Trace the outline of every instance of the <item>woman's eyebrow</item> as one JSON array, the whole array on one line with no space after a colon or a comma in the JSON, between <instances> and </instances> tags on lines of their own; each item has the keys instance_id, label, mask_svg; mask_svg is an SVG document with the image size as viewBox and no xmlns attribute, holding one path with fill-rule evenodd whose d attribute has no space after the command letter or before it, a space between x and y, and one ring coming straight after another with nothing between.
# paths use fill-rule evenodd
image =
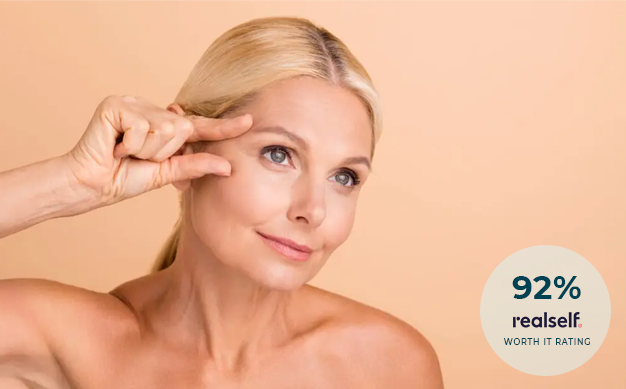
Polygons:
<instances>
[{"instance_id":1,"label":"woman's eyebrow","mask_svg":"<svg viewBox=\"0 0 626 389\"><path fill-rule=\"evenodd\" d=\"M344 160L343 163L344 165L357 164L361 164L366 165L367 169L371 171L371 164L369 158L363 156L359 156L357 157L350 157Z\"/></svg>"},{"instance_id":2,"label":"woman's eyebrow","mask_svg":"<svg viewBox=\"0 0 626 389\"><path fill-rule=\"evenodd\" d=\"M305 150L309 150L309 145L303 138L281 126L268 126L266 127L261 127L254 130L255 133L273 133L285 136ZM369 158L364 156L357 156L355 157L350 157L344 160L342 164L344 165L357 164L361 164L366 165L367 169L371 171L371 163Z\"/></svg>"},{"instance_id":3,"label":"woman's eyebrow","mask_svg":"<svg viewBox=\"0 0 626 389\"><path fill-rule=\"evenodd\" d=\"M295 143L303 149L305 150L309 150L309 146L307 142L303 138L281 126L270 126L258 128L253 131L256 133L273 133L285 136Z\"/></svg>"}]
</instances>

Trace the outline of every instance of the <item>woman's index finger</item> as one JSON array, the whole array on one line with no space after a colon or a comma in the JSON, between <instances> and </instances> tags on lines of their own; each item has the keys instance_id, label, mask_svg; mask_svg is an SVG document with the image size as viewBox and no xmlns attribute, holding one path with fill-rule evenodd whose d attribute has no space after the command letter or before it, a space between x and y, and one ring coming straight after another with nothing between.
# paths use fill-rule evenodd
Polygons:
<instances>
[{"instance_id":1,"label":"woman's index finger","mask_svg":"<svg viewBox=\"0 0 626 389\"><path fill-rule=\"evenodd\" d=\"M198 116L189 117L194 126L194 131L187 140L187 142L205 141L213 141L222 140L238 136L249 130L252 124L252 118L250 114L246 114L233 118L209 118Z\"/></svg>"}]
</instances>

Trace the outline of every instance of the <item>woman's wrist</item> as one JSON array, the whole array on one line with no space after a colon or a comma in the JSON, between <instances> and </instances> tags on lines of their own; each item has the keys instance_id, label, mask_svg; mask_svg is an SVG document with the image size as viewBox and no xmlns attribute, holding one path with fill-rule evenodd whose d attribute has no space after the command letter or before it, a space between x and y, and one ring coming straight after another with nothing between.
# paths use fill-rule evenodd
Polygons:
<instances>
[{"instance_id":1,"label":"woman's wrist","mask_svg":"<svg viewBox=\"0 0 626 389\"><path fill-rule=\"evenodd\" d=\"M74 173L72 166L76 161L72 158L70 154L65 154L46 161L51 174L50 177L55 177L48 184L51 196L43 196L41 204L48 208L51 218L72 216L87 212L101 206L103 202L100 194L80 182Z\"/></svg>"},{"instance_id":2,"label":"woman's wrist","mask_svg":"<svg viewBox=\"0 0 626 389\"><path fill-rule=\"evenodd\" d=\"M71 216L86 212L101 206L100 197L95 192L80 184L72 172L70 155L64 155L40 161L8 171L0 173L0 232L0 237L6 236L47 220L55 218Z\"/></svg>"}]
</instances>

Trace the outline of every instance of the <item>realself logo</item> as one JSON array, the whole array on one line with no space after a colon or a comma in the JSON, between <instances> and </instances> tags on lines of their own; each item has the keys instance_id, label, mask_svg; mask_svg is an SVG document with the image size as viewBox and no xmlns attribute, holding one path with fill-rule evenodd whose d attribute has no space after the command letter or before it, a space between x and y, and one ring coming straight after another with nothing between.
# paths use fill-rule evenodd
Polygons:
<instances>
[{"instance_id":1,"label":"realself logo","mask_svg":"<svg viewBox=\"0 0 626 389\"><path fill-rule=\"evenodd\" d=\"M580 319L579 312L575 312L573 315L570 311L568 317L563 316L558 318L553 316L549 317L545 311L543 317L539 316L533 317L532 319L526 316L522 317L513 317L513 327L516 328L518 322L522 327L527 328L531 326L537 328L553 328L557 326L562 328L571 327L582 327L582 324L577 325L578 320Z\"/></svg>"}]
</instances>

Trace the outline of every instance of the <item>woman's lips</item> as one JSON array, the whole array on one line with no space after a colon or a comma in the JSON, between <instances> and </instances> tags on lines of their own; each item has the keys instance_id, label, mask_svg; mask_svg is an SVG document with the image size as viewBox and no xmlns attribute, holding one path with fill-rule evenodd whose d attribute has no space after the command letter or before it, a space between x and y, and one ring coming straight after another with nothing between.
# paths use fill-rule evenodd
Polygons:
<instances>
[{"instance_id":1,"label":"woman's lips","mask_svg":"<svg viewBox=\"0 0 626 389\"><path fill-rule=\"evenodd\" d=\"M313 250L307 246L300 245L290 240L260 233L258 232L262 239L272 248L276 251L293 260L300 261L306 261L310 257Z\"/></svg>"}]
</instances>

